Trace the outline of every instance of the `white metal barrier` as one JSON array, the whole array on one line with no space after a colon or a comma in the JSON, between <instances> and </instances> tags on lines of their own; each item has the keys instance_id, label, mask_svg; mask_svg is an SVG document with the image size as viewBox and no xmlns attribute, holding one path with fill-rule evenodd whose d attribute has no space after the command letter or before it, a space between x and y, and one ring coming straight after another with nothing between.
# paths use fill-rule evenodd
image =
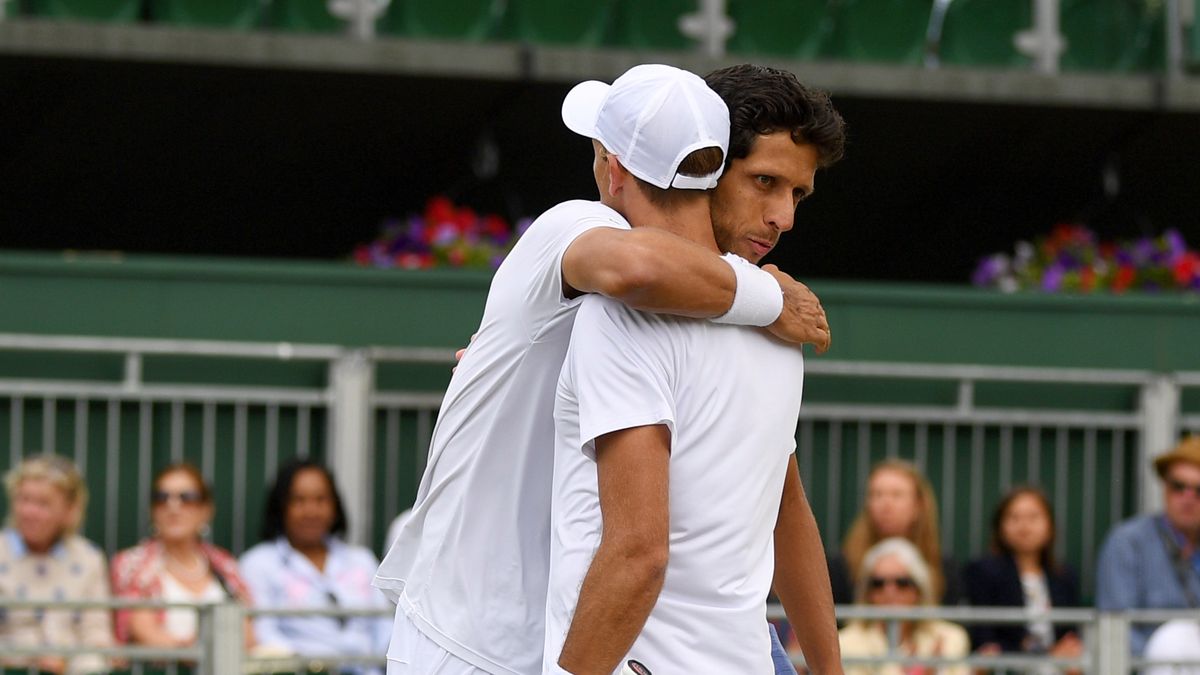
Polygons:
<instances>
[{"instance_id":1,"label":"white metal barrier","mask_svg":"<svg viewBox=\"0 0 1200 675\"><path fill-rule=\"evenodd\" d=\"M1161 622L1174 619L1199 620L1194 611L1141 610L1125 612L1100 612L1090 609L1056 609L1039 614L1016 608L939 607L909 608L839 606L835 609L839 620L861 619L884 622L889 641L888 654L871 657L844 655L843 664L879 666L885 664L933 667L954 665L1041 673L1043 668L1076 669L1088 674L1113 675L1153 665L1200 666L1200 660L1154 661L1129 656L1129 630L1133 624ZM246 618L261 615L292 616L393 616L390 609L321 608L309 610L247 609L235 604L193 605L147 601L73 602L36 603L0 597L0 611L35 607L50 611L59 610L191 607L200 617L198 641L191 647L160 649L128 645L107 648L79 647L17 647L0 641L0 655L4 660L25 656L68 656L82 653L107 655L118 662L118 671L138 675L151 672L169 675L184 668L198 675L227 675L239 673L295 673L334 672L355 666L382 667L386 662L383 654L327 654L320 656L258 656L246 650L243 632ZM970 626L974 624L1024 624L1036 619L1077 626L1085 648L1079 658L1057 658L1042 654L969 655L962 658L909 656L899 650L901 622L934 619ZM773 620L785 619L781 606L769 605L766 618ZM796 665L804 665L802 655L796 655Z\"/></svg>"}]
</instances>

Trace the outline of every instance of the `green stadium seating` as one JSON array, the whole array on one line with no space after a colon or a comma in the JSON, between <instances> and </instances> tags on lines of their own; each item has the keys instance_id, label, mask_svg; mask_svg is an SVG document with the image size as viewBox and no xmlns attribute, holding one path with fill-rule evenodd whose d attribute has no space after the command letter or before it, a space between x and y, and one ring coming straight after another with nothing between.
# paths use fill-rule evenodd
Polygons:
<instances>
[{"instance_id":1,"label":"green stadium seating","mask_svg":"<svg viewBox=\"0 0 1200 675\"><path fill-rule=\"evenodd\" d=\"M1194 4L1193 15L1195 18L1190 29L1188 44L1189 45L1187 58L1191 69L1196 70L1200 70L1200 0L1193 0Z\"/></svg>"},{"instance_id":2,"label":"green stadium seating","mask_svg":"<svg viewBox=\"0 0 1200 675\"><path fill-rule=\"evenodd\" d=\"M37 16L94 21L128 22L138 20L140 12L141 0L25 0L24 7L27 14Z\"/></svg>"},{"instance_id":3,"label":"green stadium seating","mask_svg":"<svg viewBox=\"0 0 1200 675\"><path fill-rule=\"evenodd\" d=\"M1165 62L1164 4L1140 0L1061 0L1061 30L1067 41L1067 50L1063 53L1061 63L1064 70L1135 72L1162 68Z\"/></svg>"},{"instance_id":4,"label":"green stadium seating","mask_svg":"<svg viewBox=\"0 0 1200 675\"><path fill-rule=\"evenodd\" d=\"M270 7L268 23L273 27L285 30L308 32L338 32L345 29L345 22L329 12L326 0L273 0ZM403 0L392 0L394 4Z\"/></svg>"},{"instance_id":5,"label":"green stadium seating","mask_svg":"<svg viewBox=\"0 0 1200 675\"><path fill-rule=\"evenodd\" d=\"M967 66L1026 66L1029 62L1029 58L1019 53L1015 46L1014 39L1017 32L1029 29L1033 23L1032 3L1028 0L954 0L949 7L943 29L940 53L942 63Z\"/></svg>"},{"instance_id":6,"label":"green stadium seating","mask_svg":"<svg viewBox=\"0 0 1200 675\"><path fill-rule=\"evenodd\" d=\"M697 3L693 0L657 0L650 2L643 0L619 0L616 8L615 29L612 41L618 45L641 49L676 50L690 49L696 43L679 31L679 19L682 15L697 12Z\"/></svg>"},{"instance_id":7,"label":"green stadium seating","mask_svg":"<svg viewBox=\"0 0 1200 675\"><path fill-rule=\"evenodd\" d=\"M586 47L601 45L606 39L613 14L613 0L579 0L568 3L561 0L510 0L500 34L503 38L542 44L568 45Z\"/></svg>"},{"instance_id":8,"label":"green stadium seating","mask_svg":"<svg viewBox=\"0 0 1200 675\"><path fill-rule=\"evenodd\" d=\"M386 13L377 24L380 33L413 37L482 41L494 36L499 27L505 4L504 0L457 0L450 2L443 0L393 0Z\"/></svg>"},{"instance_id":9,"label":"green stadium seating","mask_svg":"<svg viewBox=\"0 0 1200 675\"><path fill-rule=\"evenodd\" d=\"M931 5L930 0L841 0L835 4L836 12L831 51L828 55L834 58L854 61L917 64L922 63Z\"/></svg>"},{"instance_id":10,"label":"green stadium seating","mask_svg":"<svg viewBox=\"0 0 1200 675\"><path fill-rule=\"evenodd\" d=\"M150 0L150 16L157 21L181 25L210 26L244 30L261 26L263 3L259 0Z\"/></svg>"},{"instance_id":11,"label":"green stadium seating","mask_svg":"<svg viewBox=\"0 0 1200 675\"><path fill-rule=\"evenodd\" d=\"M752 54L767 54L800 59L809 59L817 57L831 34L833 27L832 17L828 11L828 0L797 0L784 4L766 3L756 0L729 0L728 12L735 25L735 31L727 44L730 52Z\"/></svg>"}]
</instances>

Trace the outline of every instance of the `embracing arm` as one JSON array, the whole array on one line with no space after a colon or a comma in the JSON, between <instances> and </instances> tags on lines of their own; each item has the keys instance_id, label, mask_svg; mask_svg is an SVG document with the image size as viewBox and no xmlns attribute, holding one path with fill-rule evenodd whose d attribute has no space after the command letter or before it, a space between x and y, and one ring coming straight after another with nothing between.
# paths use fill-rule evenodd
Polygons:
<instances>
[{"instance_id":1,"label":"embracing arm","mask_svg":"<svg viewBox=\"0 0 1200 675\"><path fill-rule=\"evenodd\" d=\"M581 586L579 600L558 662L560 667L576 675L612 673L638 637L660 593L666 573L669 547L668 476L670 433L664 425L631 428L603 435L596 439L598 486L603 525L599 547Z\"/></svg>"},{"instance_id":2,"label":"embracing arm","mask_svg":"<svg viewBox=\"0 0 1200 675\"><path fill-rule=\"evenodd\" d=\"M826 673L841 673L839 641L826 559L818 528L800 480L796 459L793 454L789 460L774 538L775 550L775 565L774 588L783 605L811 673L822 675Z\"/></svg>"},{"instance_id":3,"label":"embracing arm","mask_svg":"<svg viewBox=\"0 0 1200 675\"><path fill-rule=\"evenodd\" d=\"M747 263L735 274L733 264L703 246L666 231L646 226L630 230L597 226L574 239L563 255L562 270L565 292L571 297L586 293L597 293L611 297L635 309L698 318L723 317L733 306L736 293L768 294L783 291L783 309L770 318L751 322L747 325L763 325L779 339L798 344L811 343L822 353L829 345L829 329L823 308L811 290L772 266L766 271L757 270ZM752 275L761 275L754 289L747 284L739 290L739 279L749 280ZM760 296L753 304L768 304L772 299ZM779 286L770 285L771 276Z\"/></svg>"}]
</instances>

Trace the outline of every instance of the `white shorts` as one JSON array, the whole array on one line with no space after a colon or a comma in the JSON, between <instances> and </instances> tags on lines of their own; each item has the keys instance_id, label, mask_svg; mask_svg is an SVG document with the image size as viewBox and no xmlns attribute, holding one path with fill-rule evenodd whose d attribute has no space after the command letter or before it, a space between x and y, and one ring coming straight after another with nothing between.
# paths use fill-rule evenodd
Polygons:
<instances>
[{"instance_id":1,"label":"white shorts","mask_svg":"<svg viewBox=\"0 0 1200 675\"><path fill-rule=\"evenodd\" d=\"M392 635L387 654L387 675L489 675L486 672L452 654L424 635L401 609L397 609Z\"/></svg>"}]
</instances>

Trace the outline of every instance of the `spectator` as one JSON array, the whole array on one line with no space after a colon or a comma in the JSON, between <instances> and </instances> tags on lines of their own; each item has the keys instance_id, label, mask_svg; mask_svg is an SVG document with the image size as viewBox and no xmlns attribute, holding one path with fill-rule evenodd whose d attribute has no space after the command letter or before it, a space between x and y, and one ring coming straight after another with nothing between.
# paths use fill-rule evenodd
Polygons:
<instances>
[{"instance_id":1,"label":"spectator","mask_svg":"<svg viewBox=\"0 0 1200 675\"><path fill-rule=\"evenodd\" d=\"M930 581L934 598L947 605L957 605L961 598L958 570L952 558L941 556L936 498L929 482L915 465L903 460L889 459L875 465L868 477L866 501L844 540L841 553L830 558L829 569L835 604L849 604L853 599L853 589L859 576L866 551L884 538L904 537L916 546L930 569Z\"/></svg>"},{"instance_id":2,"label":"spectator","mask_svg":"<svg viewBox=\"0 0 1200 675\"><path fill-rule=\"evenodd\" d=\"M69 460L52 454L26 458L4 477L9 503L9 522L0 539L0 597L39 601L104 601L110 599L105 558L95 545L76 534L82 522L87 500L87 490L77 470ZM111 624L109 612L104 610L77 611L65 610L14 609L0 612L0 644L27 647L111 647ZM53 655L30 659L0 657L0 662L7 666L32 668L51 673L90 673L108 671L107 660L97 655L83 655L67 659Z\"/></svg>"},{"instance_id":3,"label":"spectator","mask_svg":"<svg viewBox=\"0 0 1200 675\"><path fill-rule=\"evenodd\" d=\"M1200 608L1200 437L1192 436L1185 439L1171 451L1155 458L1154 466L1163 483L1165 504L1164 512L1137 516L1120 524L1109 534L1099 557L1096 590L1097 607L1101 610ZM1142 655L1154 625L1141 624L1133 627L1131 634L1131 651L1136 656Z\"/></svg>"},{"instance_id":4,"label":"spectator","mask_svg":"<svg viewBox=\"0 0 1200 675\"><path fill-rule=\"evenodd\" d=\"M855 604L872 606L909 607L936 605L930 570L921 553L908 539L893 536L878 543L864 554L863 573L856 585ZM965 658L969 653L969 639L966 631L960 626L940 620L901 621L898 652L908 656L947 658ZM885 656L888 652L888 640L885 621L853 620L839 633L843 658ZM968 675L970 669L966 665L916 669L894 664L886 664L879 666L850 666L845 669L846 675L910 675L916 673L923 675Z\"/></svg>"},{"instance_id":5,"label":"spectator","mask_svg":"<svg viewBox=\"0 0 1200 675\"><path fill-rule=\"evenodd\" d=\"M1145 647L1145 658L1152 660L1188 662L1188 665L1156 665L1145 668L1141 671L1142 675L1200 675L1200 623L1193 620L1176 619L1162 624L1150 636Z\"/></svg>"},{"instance_id":6,"label":"spectator","mask_svg":"<svg viewBox=\"0 0 1200 675\"><path fill-rule=\"evenodd\" d=\"M340 538L347 526L341 500L329 471L318 463L300 459L281 467L268 497L263 526L262 541L243 555L241 563L257 605L266 608L391 608L391 604L371 583L379 562L367 548L345 544ZM309 657L344 655L385 655L392 626L391 616L346 618L315 615L311 616L259 616L255 622L257 636L266 644ZM360 669L346 669L341 672L364 672Z\"/></svg>"},{"instance_id":7,"label":"spectator","mask_svg":"<svg viewBox=\"0 0 1200 675\"><path fill-rule=\"evenodd\" d=\"M231 598L245 604L250 604L250 594L238 571L236 561L228 552L205 541L214 510L210 490L197 469L188 463L170 465L159 473L152 484L151 500L152 536L116 555L112 563L113 592L120 598L203 604L223 602ZM117 611L116 632L119 641L157 647L180 647L196 643L198 613L189 609L134 609ZM247 645L253 642L251 631L247 630Z\"/></svg>"},{"instance_id":8,"label":"spectator","mask_svg":"<svg viewBox=\"0 0 1200 675\"><path fill-rule=\"evenodd\" d=\"M1019 487L1009 491L999 503L993 515L991 526L992 555L974 561L967 566L964 576L966 595L971 605L991 607L1023 607L1034 613L1045 612L1054 607L1073 607L1078 605L1078 584L1073 570L1055 561L1053 551L1056 532L1053 510L1044 493L1033 487ZM1034 620L1026 625L976 625L970 630L973 646L982 654L994 655L1004 652L1025 652L1071 658L1081 656L1083 645L1071 626L1056 626L1047 620Z\"/></svg>"}]
</instances>

